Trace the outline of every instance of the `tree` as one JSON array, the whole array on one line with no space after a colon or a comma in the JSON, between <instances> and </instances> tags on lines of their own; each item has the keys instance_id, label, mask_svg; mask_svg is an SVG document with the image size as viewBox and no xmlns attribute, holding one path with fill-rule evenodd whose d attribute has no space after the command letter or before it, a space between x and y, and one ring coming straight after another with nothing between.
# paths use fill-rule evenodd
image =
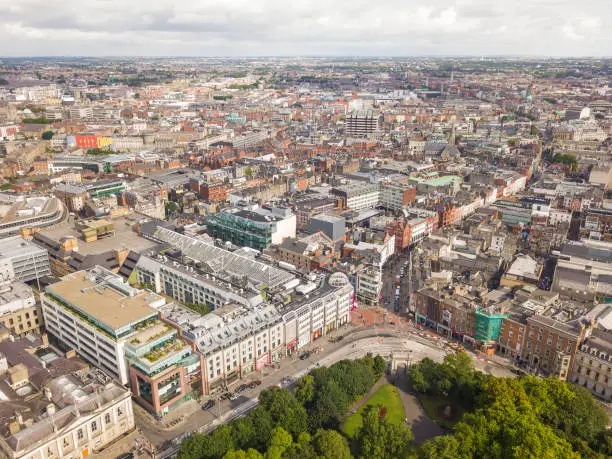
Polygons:
<instances>
[{"instance_id":1,"label":"tree","mask_svg":"<svg viewBox=\"0 0 612 459\"><path fill-rule=\"evenodd\" d=\"M446 435L442 436L436 436L426 441L421 447L419 456L424 459L434 458L441 459L455 459L468 456L462 454L459 443L455 437L451 435Z\"/></svg>"},{"instance_id":2,"label":"tree","mask_svg":"<svg viewBox=\"0 0 612 459\"><path fill-rule=\"evenodd\" d=\"M350 400L345 392L344 392L336 381L332 379L326 382L316 390L316 394L310 406L308 419L310 430L314 432L320 428L337 428L341 422L348 408Z\"/></svg>"},{"instance_id":3,"label":"tree","mask_svg":"<svg viewBox=\"0 0 612 459\"><path fill-rule=\"evenodd\" d=\"M54 135L53 131L49 131L51 130L43 132L42 137L43 140L47 140L47 141L52 139Z\"/></svg>"},{"instance_id":4,"label":"tree","mask_svg":"<svg viewBox=\"0 0 612 459\"><path fill-rule=\"evenodd\" d=\"M210 312L210 308L209 306L205 304L188 302L184 302L183 305L188 308L202 315L206 315Z\"/></svg>"},{"instance_id":5,"label":"tree","mask_svg":"<svg viewBox=\"0 0 612 459\"><path fill-rule=\"evenodd\" d=\"M257 446L254 441L256 437L255 427L251 416L247 416L236 420L232 424L232 435L235 446L243 450Z\"/></svg>"},{"instance_id":6,"label":"tree","mask_svg":"<svg viewBox=\"0 0 612 459\"><path fill-rule=\"evenodd\" d=\"M430 388L430 384L426 379L419 365L412 365L408 370L408 376L412 389L419 393L427 393Z\"/></svg>"},{"instance_id":7,"label":"tree","mask_svg":"<svg viewBox=\"0 0 612 459\"><path fill-rule=\"evenodd\" d=\"M374 365L372 365L372 370L373 370L375 374L379 375L383 373L387 367L387 363L383 357L379 355L377 355L374 359Z\"/></svg>"},{"instance_id":8,"label":"tree","mask_svg":"<svg viewBox=\"0 0 612 459\"><path fill-rule=\"evenodd\" d=\"M413 438L410 428L402 424L398 425L391 424L385 419L380 417L376 408L372 407L362 416L363 424L357 433L356 440L359 450L360 457L371 459L404 458L409 455L412 451L411 443Z\"/></svg>"},{"instance_id":9,"label":"tree","mask_svg":"<svg viewBox=\"0 0 612 459\"><path fill-rule=\"evenodd\" d=\"M227 452L223 457L223 459L263 459L263 455L258 451L254 449L250 448L246 451L242 450L232 450Z\"/></svg>"},{"instance_id":10,"label":"tree","mask_svg":"<svg viewBox=\"0 0 612 459\"><path fill-rule=\"evenodd\" d=\"M305 406L313 399L315 392L314 377L310 375L304 375L298 382L297 386L295 390L295 397L301 404Z\"/></svg>"},{"instance_id":11,"label":"tree","mask_svg":"<svg viewBox=\"0 0 612 459\"><path fill-rule=\"evenodd\" d=\"M281 427L277 427L272 430L271 434L270 445L266 454L266 459L280 459L285 451L293 444L292 435Z\"/></svg>"},{"instance_id":12,"label":"tree","mask_svg":"<svg viewBox=\"0 0 612 459\"><path fill-rule=\"evenodd\" d=\"M324 430L320 429L315 435L313 439L313 444L318 458L329 459L351 459L351 454L347 439L338 432L331 430Z\"/></svg>"},{"instance_id":13,"label":"tree","mask_svg":"<svg viewBox=\"0 0 612 459\"><path fill-rule=\"evenodd\" d=\"M259 397L259 403L270 415L275 426L283 428L296 438L302 432L307 430L307 416L306 409L300 404L289 390L285 388L274 387L261 393Z\"/></svg>"},{"instance_id":14,"label":"tree","mask_svg":"<svg viewBox=\"0 0 612 459\"><path fill-rule=\"evenodd\" d=\"M244 171L244 172L247 177L247 178L252 179L254 175L253 169L249 166L247 166Z\"/></svg>"}]
</instances>

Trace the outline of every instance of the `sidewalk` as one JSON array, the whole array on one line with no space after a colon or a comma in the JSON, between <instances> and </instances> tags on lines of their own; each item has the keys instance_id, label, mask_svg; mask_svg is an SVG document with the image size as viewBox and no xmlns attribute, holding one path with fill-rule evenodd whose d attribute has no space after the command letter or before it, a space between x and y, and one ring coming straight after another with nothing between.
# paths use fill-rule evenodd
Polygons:
<instances>
[{"instance_id":1,"label":"sidewalk","mask_svg":"<svg viewBox=\"0 0 612 459\"><path fill-rule=\"evenodd\" d=\"M398 372L394 379L393 383L397 388L404 407L406 422L411 425L415 444L421 444L426 440L435 436L442 435L446 433L441 427L427 416L417 397L409 392L409 382L407 376L402 372Z\"/></svg>"},{"instance_id":2,"label":"sidewalk","mask_svg":"<svg viewBox=\"0 0 612 459\"><path fill-rule=\"evenodd\" d=\"M365 395L359 400L353 404L349 408L349 414L353 414L362 406L367 403L367 402L378 389L383 385L389 383L386 376L382 375L378 380L366 395Z\"/></svg>"}]
</instances>

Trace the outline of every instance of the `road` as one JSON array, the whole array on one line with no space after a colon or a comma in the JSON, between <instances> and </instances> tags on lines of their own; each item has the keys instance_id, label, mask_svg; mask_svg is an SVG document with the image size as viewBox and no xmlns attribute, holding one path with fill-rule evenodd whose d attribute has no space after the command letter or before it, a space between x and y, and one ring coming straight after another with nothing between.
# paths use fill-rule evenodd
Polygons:
<instances>
[{"instance_id":1,"label":"road","mask_svg":"<svg viewBox=\"0 0 612 459\"><path fill-rule=\"evenodd\" d=\"M220 425L243 415L256 406L259 393L266 388L279 384L288 377L293 383L318 365L328 366L340 360L361 358L369 352L387 357L396 352L409 352L411 364L427 357L440 362L449 351L444 349L444 340L421 331L417 331L408 326L402 326L373 329L352 329L340 343L317 342L324 350L319 353L313 353L307 360L289 359L282 361L280 369L271 371L263 376L263 383L259 387L244 392L241 397L234 401L224 400L208 412L197 408L189 414L184 415L185 421L171 430L160 428L159 424L151 422L151 417L140 408L135 408L136 422L147 440L158 447L166 441L166 456L156 457L167 457L178 448L181 439L193 432L208 432ZM480 359L474 355L475 366L478 370L497 376L513 376L509 369L488 360ZM174 440L172 445L168 445L169 440Z\"/></svg>"}]
</instances>

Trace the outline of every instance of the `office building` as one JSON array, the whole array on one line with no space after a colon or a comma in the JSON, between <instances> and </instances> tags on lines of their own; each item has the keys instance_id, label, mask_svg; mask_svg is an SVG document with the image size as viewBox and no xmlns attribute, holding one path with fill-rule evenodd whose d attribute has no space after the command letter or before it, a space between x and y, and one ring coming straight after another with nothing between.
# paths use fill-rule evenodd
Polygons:
<instances>
[{"instance_id":1,"label":"office building","mask_svg":"<svg viewBox=\"0 0 612 459\"><path fill-rule=\"evenodd\" d=\"M226 209L208 218L206 224L208 232L211 236L230 242L236 245L250 247L261 251L273 244L280 244L286 237L296 237L296 216L288 209L275 207L270 210L262 209L257 206L245 206L241 208L237 207Z\"/></svg>"},{"instance_id":2,"label":"office building","mask_svg":"<svg viewBox=\"0 0 612 459\"><path fill-rule=\"evenodd\" d=\"M207 305L211 309L216 309L226 304L233 303L248 305L260 304L263 300L259 291L251 291L229 283L221 277L222 273L210 273L203 271L192 263L186 264L188 260L182 257L180 253L172 252L163 255L159 254L150 256L144 255L140 256L136 265L137 280L142 284L148 284L154 292L162 293L184 303L191 303ZM246 258L244 268L248 267Z\"/></svg>"},{"instance_id":3,"label":"office building","mask_svg":"<svg viewBox=\"0 0 612 459\"><path fill-rule=\"evenodd\" d=\"M159 419L181 404L193 397L192 384L201 379L200 362L200 357L193 352L189 343L179 337L176 329L163 322L158 322L153 325L136 332L125 345L125 354L129 367L130 384L135 400Z\"/></svg>"},{"instance_id":4,"label":"office building","mask_svg":"<svg viewBox=\"0 0 612 459\"><path fill-rule=\"evenodd\" d=\"M320 214L311 218L310 222L309 231L313 234L320 231L327 235L332 241L344 240L346 233L346 222L344 217L325 214Z\"/></svg>"},{"instance_id":5,"label":"office building","mask_svg":"<svg viewBox=\"0 0 612 459\"><path fill-rule=\"evenodd\" d=\"M356 182L345 186L334 187L331 191L332 195L336 196L343 201L344 206L353 210L357 211L378 206L380 202L380 185L375 184Z\"/></svg>"},{"instance_id":6,"label":"office building","mask_svg":"<svg viewBox=\"0 0 612 459\"><path fill-rule=\"evenodd\" d=\"M345 125L345 133L347 138L366 138L367 136L372 134L379 129L381 118L378 112L370 109L368 110L353 110L347 115Z\"/></svg>"}]
</instances>

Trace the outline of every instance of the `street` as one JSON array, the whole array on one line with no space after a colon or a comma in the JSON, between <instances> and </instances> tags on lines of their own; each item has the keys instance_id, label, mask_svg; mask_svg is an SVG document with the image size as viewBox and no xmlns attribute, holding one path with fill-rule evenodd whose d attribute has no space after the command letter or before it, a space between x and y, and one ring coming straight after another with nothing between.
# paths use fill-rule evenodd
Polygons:
<instances>
[{"instance_id":1,"label":"street","mask_svg":"<svg viewBox=\"0 0 612 459\"><path fill-rule=\"evenodd\" d=\"M312 353L305 361L295 357L282 360L279 369L271 369L263 376L261 385L245 391L235 400L217 400L216 406L204 412L195 401L186 402L160 424L140 407L134 404L136 422L143 436L153 445L160 449L175 451L182 438L193 432L207 432L226 422L243 415L256 406L259 393L266 388L286 382L285 386L291 385L315 367L321 365L328 366L340 360L361 358L368 353L379 354L388 358L393 352L410 353L410 363L417 362L427 357L440 362L451 350L445 348L445 341L439 337L413 328L404 320L396 319L398 323L392 326L388 324L364 329L353 327L335 332L332 336L337 336L343 332L345 337L341 342L331 343L325 337L319 340L310 347L317 346L324 348L318 353ZM497 376L513 376L509 369L488 359L482 359L472 354L476 369ZM172 426L172 420L182 417L183 421Z\"/></svg>"}]
</instances>

